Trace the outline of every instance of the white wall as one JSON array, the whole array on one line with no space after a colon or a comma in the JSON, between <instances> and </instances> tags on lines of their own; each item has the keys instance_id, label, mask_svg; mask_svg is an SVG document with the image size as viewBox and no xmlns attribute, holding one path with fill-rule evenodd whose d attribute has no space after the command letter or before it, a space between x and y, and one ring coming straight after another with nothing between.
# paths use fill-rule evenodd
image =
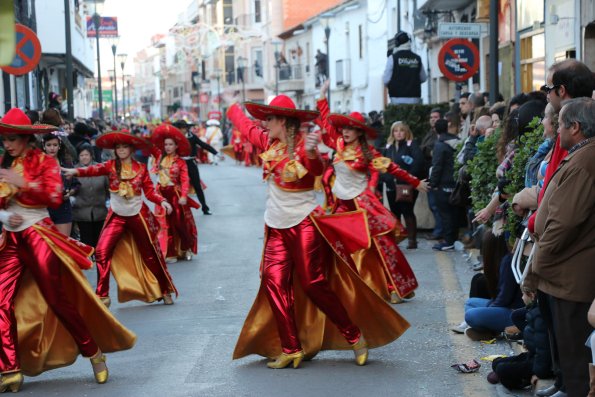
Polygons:
<instances>
[{"instance_id":1,"label":"white wall","mask_svg":"<svg viewBox=\"0 0 595 397\"><path fill-rule=\"evenodd\" d=\"M40 40L42 48L42 53L59 54L65 54L66 50L65 36L64 9L64 2L61 0L44 0L35 2L37 21L37 34ZM74 1L71 0L71 37L72 53L74 57L90 70L94 70L95 66L95 61L93 40L86 38L86 19L82 15L82 28L76 24L74 15L75 11L74 6Z\"/></svg>"}]
</instances>

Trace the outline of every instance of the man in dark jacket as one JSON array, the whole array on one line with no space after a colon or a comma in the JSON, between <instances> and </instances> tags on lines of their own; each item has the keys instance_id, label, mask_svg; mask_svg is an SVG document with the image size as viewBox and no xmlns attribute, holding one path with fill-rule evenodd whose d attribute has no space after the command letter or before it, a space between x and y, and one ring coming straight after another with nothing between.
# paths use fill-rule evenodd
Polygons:
<instances>
[{"instance_id":1,"label":"man in dark jacket","mask_svg":"<svg viewBox=\"0 0 595 397\"><path fill-rule=\"evenodd\" d=\"M204 149L216 156L219 153L213 147L199 139L196 135L191 132L190 129L194 124L187 123L184 119L173 123L173 125L181 130L185 134L191 145L191 152L190 156L184 157L187 165L190 182L196 193L198 199L201 205L202 209L204 215L211 215L210 209L206 203L205 196L201 185L198 167L195 161L195 158L197 154L197 145Z\"/></svg>"},{"instance_id":2,"label":"man in dark jacket","mask_svg":"<svg viewBox=\"0 0 595 397\"><path fill-rule=\"evenodd\" d=\"M394 37L395 45L398 49L395 53L388 56L383 78L383 83L388 89L391 104L414 104L421 103L421 84L427 80L427 75L424 69L420 56L411 51L410 36L406 33L400 30Z\"/></svg>"},{"instance_id":3,"label":"man in dark jacket","mask_svg":"<svg viewBox=\"0 0 595 397\"><path fill-rule=\"evenodd\" d=\"M452 206L449 202L449 198L456 184L453 176L454 170L454 154L457 146L460 141L456 136L448 133L448 122L442 118L435 123L435 127L436 131L439 136L434 146L432 164L429 181L432 189L436 194L436 202L442 221L444 240L433 246L434 250L446 251L454 249L454 242L456 241L458 233L457 220L457 207Z\"/></svg>"}]
</instances>

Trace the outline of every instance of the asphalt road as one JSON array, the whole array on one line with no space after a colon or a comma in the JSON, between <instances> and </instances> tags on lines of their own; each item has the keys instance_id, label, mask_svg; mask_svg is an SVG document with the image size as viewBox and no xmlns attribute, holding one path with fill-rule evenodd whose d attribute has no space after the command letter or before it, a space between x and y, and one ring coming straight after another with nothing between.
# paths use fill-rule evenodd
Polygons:
<instances>
[{"instance_id":1,"label":"asphalt road","mask_svg":"<svg viewBox=\"0 0 595 397\"><path fill-rule=\"evenodd\" d=\"M113 313L139 337L136 346L131 350L107 355L111 378L106 385L95 384L89 362L81 358L72 366L51 371L34 378L26 378L21 394L37 396L365 396L479 396L497 396L505 394L504 389L488 384L485 378L491 365L483 360L479 373L462 375L451 368L452 364L493 354L510 354L510 347L503 342L491 345L472 342L463 335L455 335L448 329L463 319L463 305L473 272L461 253L436 253L431 250L431 242L420 240L420 249L405 252L421 284L413 301L394 306L413 325L400 339L389 345L371 351L369 362L365 367L355 366L351 351L322 352L312 361L303 363L299 369L271 370L265 366L266 361L256 355L232 362L231 357L238 334L259 286L258 270L263 240L263 214L266 190L259 169L240 166L227 159L218 166L200 166L201 175L208 186L206 196L214 215L205 217L199 212L195 213L199 231L199 255L189 262L181 261L168 267L181 294L173 306L135 302L112 304ZM94 287L96 273L92 270L87 275ZM112 282L112 297L117 295Z\"/></svg>"}]
</instances>

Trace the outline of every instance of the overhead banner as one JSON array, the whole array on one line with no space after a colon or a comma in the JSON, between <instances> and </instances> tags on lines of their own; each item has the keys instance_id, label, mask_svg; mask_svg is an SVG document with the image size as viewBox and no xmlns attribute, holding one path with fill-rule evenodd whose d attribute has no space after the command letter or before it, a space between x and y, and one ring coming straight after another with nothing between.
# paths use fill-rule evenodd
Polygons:
<instances>
[{"instance_id":1,"label":"overhead banner","mask_svg":"<svg viewBox=\"0 0 595 397\"><path fill-rule=\"evenodd\" d=\"M118 37L118 30L117 17L100 17L99 32L99 37L102 38ZM92 16L87 16L86 19L87 33L87 37L96 37L96 32L94 20Z\"/></svg>"}]
</instances>

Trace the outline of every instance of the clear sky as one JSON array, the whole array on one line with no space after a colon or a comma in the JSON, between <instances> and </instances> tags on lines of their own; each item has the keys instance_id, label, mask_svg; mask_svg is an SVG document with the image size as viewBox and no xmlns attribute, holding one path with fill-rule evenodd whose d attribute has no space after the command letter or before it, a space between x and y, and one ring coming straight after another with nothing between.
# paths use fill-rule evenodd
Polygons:
<instances>
[{"instance_id":1,"label":"clear sky","mask_svg":"<svg viewBox=\"0 0 595 397\"><path fill-rule=\"evenodd\" d=\"M133 74L133 58L136 53L149 45L151 37L156 34L165 33L175 24L180 14L185 12L192 0L106 0L101 16L118 17L118 27L120 38L117 48L117 53L125 53L129 55L126 64L126 74ZM110 44L108 39L101 39L101 69L105 72L113 67L113 57ZM122 72L118 63L118 76Z\"/></svg>"}]
</instances>

